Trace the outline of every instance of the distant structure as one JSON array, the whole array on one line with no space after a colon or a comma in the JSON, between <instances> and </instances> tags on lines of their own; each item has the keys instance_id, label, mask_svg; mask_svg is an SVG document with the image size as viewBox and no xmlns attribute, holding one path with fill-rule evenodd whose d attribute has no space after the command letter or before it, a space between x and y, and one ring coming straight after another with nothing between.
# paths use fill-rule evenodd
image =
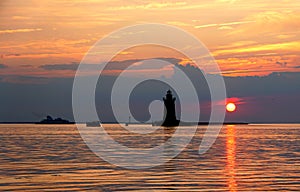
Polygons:
<instances>
[{"instance_id":1,"label":"distant structure","mask_svg":"<svg viewBox=\"0 0 300 192\"><path fill-rule=\"evenodd\" d=\"M131 124L131 117L130 115L127 123L125 123L125 126L129 126L127 125Z\"/></svg>"},{"instance_id":2,"label":"distant structure","mask_svg":"<svg viewBox=\"0 0 300 192\"><path fill-rule=\"evenodd\" d=\"M152 126L174 127L179 126L188 126L207 125L213 124L217 125L221 124L228 125L245 124L249 124L246 122L213 122L207 121L199 122L186 122L178 120L176 118L175 102L176 98L174 97L173 96L171 90L168 90L166 95L163 99L165 107L164 112L164 117L163 121L158 121L152 122Z\"/></svg>"},{"instance_id":3,"label":"distant structure","mask_svg":"<svg viewBox=\"0 0 300 192\"><path fill-rule=\"evenodd\" d=\"M164 119L162 125L163 126L167 127L171 127L178 126L179 124L179 120L176 119L175 102L176 98L174 97L173 96L171 90L168 90L166 95L163 99L165 107L164 115Z\"/></svg>"}]
</instances>

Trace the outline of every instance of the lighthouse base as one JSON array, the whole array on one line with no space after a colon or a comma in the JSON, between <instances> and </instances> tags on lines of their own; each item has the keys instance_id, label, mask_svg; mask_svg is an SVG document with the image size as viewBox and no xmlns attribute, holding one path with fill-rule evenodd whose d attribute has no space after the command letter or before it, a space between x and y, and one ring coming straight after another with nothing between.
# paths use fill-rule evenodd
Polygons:
<instances>
[{"instance_id":1,"label":"lighthouse base","mask_svg":"<svg viewBox=\"0 0 300 192\"><path fill-rule=\"evenodd\" d=\"M179 126L180 121L175 119L176 120L167 120L163 122L161 126L168 127L172 127Z\"/></svg>"}]
</instances>

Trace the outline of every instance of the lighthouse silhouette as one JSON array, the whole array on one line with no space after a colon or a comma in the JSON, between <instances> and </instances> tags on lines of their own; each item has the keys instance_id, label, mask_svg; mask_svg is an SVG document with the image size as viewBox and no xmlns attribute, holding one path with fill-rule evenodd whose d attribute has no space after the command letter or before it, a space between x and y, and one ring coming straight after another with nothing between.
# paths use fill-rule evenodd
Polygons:
<instances>
[{"instance_id":1,"label":"lighthouse silhouette","mask_svg":"<svg viewBox=\"0 0 300 192\"><path fill-rule=\"evenodd\" d=\"M175 102L176 98L174 97L173 96L171 90L168 90L166 95L163 99L165 107L164 112L164 120L162 126L168 127L172 127L180 125L179 124L179 120L176 119Z\"/></svg>"}]
</instances>

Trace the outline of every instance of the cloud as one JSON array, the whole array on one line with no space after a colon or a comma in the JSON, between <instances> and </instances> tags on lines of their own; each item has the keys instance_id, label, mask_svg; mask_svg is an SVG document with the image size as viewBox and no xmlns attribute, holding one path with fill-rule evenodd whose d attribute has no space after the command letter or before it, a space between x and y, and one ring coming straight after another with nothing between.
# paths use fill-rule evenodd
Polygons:
<instances>
[{"instance_id":1,"label":"cloud","mask_svg":"<svg viewBox=\"0 0 300 192\"><path fill-rule=\"evenodd\" d=\"M177 7L185 6L188 3L186 2L166 2L158 3L149 2L151 3L147 3L136 5L128 5L117 7L112 7L108 9L116 11L117 9L118 11L125 10L130 10L143 9L147 10L152 9L166 9Z\"/></svg>"},{"instance_id":2,"label":"cloud","mask_svg":"<svg viewBox=\"0 0 300 192\"><path fill-rule=\"evenodd\" d=\"M8 66L4 64L0 64L0 69L8 68Z\"/></svg>"},{"instance_id":3,"label":"cloud","mask_svg":"<svg viewBox=\"0 0 300 192\"><path fill-rule=\"evenodd\" d=\"M1 76L1 82L12 84L26 84L30 85L35 84L45 84L51 81L49 80L51 79L44 77L29 76L23 75L5 75Z\"/></svg>"},{"instance_id":4,"label":"cloud","mask_svg":"<svg viewBox=\"0 0 300 192\"><path fill-rule=\"evenodd\" d=\"M300 103L298 102L300 94L299 86L300 78L300 73L274 73L263 77L224 77L227 89L228 99L230 101L236 102L238 113L230 115L238 121L259 121L263 122L280 121L299 121ZM26 76L10 76L0 75L0 87L6 87L5 91L1 94L0 107L0 120L5 121L22 121L41 120L31 114L31 112L37 112L43 114L52 114L55 116L64 116L72 118L72 92L73 78L45 78ZM112 121L113 117L109 108L111 95L111 88L116 77L110 76L103 76L101 84L97 85L96 94L96 104L101 120L106 121ZM147 103L150 103L153 95L160 100L168 88L150 81L147 86L143 85L137 89L136 96L137 108L133 108L142 118L148 113ZM200 86L206 82L198 79L201 77L200 71L189 69L192 66L181 66L182 70L191 76L195 80L199 80L195 87L200 97L200 102L208 102L210 99L202 95L210 92L207 88L203 89ZM201 115L205 115L207 111L201 107ZM141 106L147 107L140 109Z\"/></svg>"},{"instance_id":5,"label":"cloud","mask_svg":"<svg viewBox=\"0 0 300 192\"><path fill-rule=\"evenodd\" d=\"M226 45L218 46L218 49L229 49L238 48L245 47L257 44L257 42L256 41L252 41L248 40L249 41L239 41L231 43Z\"/></svg>"},{"instance_id":6,"label":"cloud","mask_svg":"<svg viewBox=\"0 0 300 192\"><path fill-rule=\"evenodd\" d=\"M288 42L269 44L259 44L252 46L247 46L239 48L228 49L220 50L215 51L214 54L219 55L225 54L240 53L251 53L269 51L273 51L271 52L280 51L289 51L289 52L293 51L298 52L300 49L300 41L290 41L292 42Z\"/></svg>"},{"instance_id":7,"label":"cloud","mask_svg":"<svg viewBox=\"0 0 300 192\"><path fill-rule=\"evenodd\" d=\"M214 27L218 27L220 29L224 29L224 28L228 29L228 27L236 25L247 24L247 23L251 23L255 22L250 20L248 21L237 21L233 22L221 23L217 24L217 23L210 24L198 25L193 28L199 29L202 28Z\"/></svg>"},{"instance_id":8,"label":"cloud","mask_svg":"<svg viewBox=\"0 0 300 192\"><path fill-rule=\"evenodd\" d=\"M180 59L172 58L150 58L148 59L134 59L118 61L110 61L106 66L105 70L109 71L112 70L123 70L128 67L132 65L133 66L132 70L136 70L141 69L139 70L150 69L160 69L159 67L162 65L152 65L151 67L148 65L140 65L144 62L142 61L153 60L160 60L174 64L178 64L182 61ZM76 71L79 65L79 63L75 63L67 64L52 64L42 65L38 68L40 68L51 71L54 70L63 70ZM97 69L97 65L95 64L83 64L86 68L88 70L94 71L93 70ZM100 63L103 64L105 63Z\"/></svg>"},{"instance_id":9,"label":"cloud","mask_svg":"<svg viewBox=\"0 0 300 192\"><path fill-rule=\"evenodd\" d=\"M31 19L31 17L19 16L12 16L12 19L15 20L27 20Z\"/></svg>"},{"instance_id":10,"label":"cloud","mask_svg":"<svg viewBox=\"0 0 300 192\"><path fill-rule=\"evenodd\" d=\"M79 65L78 63L72 63L70 64L53 64L41 65L40 68L47 70L69 70L76 71Z\"/></svg>"},{"instance_id":11,"label":"cloud","mask_svg":"<svg viewBox=\"0 0 300 192\"><path fill-rule=\"evenodd\" d=\"M27 28L29 29L14 29L0 30L0 34L5 34L20 33L33 32L38 31L42 31L42 30L41 28L37 28L31 29Z\"/></svg>"},{"instance_id":12,"label":"cloud","mask_svg":"<svg viewBox=\"0 0 300 192\"><path fill-rule=\"evenodd\" d=\"M298 34L300 29L300 12L292 11L266 11L264 12L256 13L245 18L243 19L246 21L248 20L255 21L242 26L239 26L236 30L229 33L229 35L234 35L243 34L243 36L248 35L253 36L261 34L269 33L270 35L275 34L276 34L279 39L283 39L284 38L289 37L294 34L289 34L291 33ZM283 33L288 33L288 36L287 36Z\"/></svg>"},{"instance_id":13,"label":"cloud","mask_svg":"<svg viewBox=\"0 0 300 192\"><path fill-rule=\"evenodd\" d=\"M287 62L283 62L277 61L276 64L280 65L282 67L286 67L287 66Z\"/></svg>"},{"instance_id":14,"label":"cloud","mask_svg":"<svg viewBox=\"0 0 300 192\"><path fill-rule=\"evenodd\" d=\"M20 65L20 67L27 68L31 68L35 66L28 64L22 64L24 65Z\"/></svg>"},{"instance_id":15,"label":"cloud","mask_svg":"<svg viewBox=\"0 0 300 192\"><path fill-rule=\"evenodd\" d=\"M283 55L284 51L280 51L269 54L267 54L271 52L261 52L249 54L250 53L237 53L233 51L232 54L221 55L216 57L218 63L221 69L221 73L227 76L264 76L269 74L273 72L295 72L300 70L295 70L294 66L296 66L300 64L299 56L295 54L296 55L290 54L284 54Z\"/></svg>"},{"instance_id":16,"label":"cloud","mask_svg":"<svg viewBox=\"0 0 300 192\"><path fill-rule=\"evenodd\" d=\"M282 34L275 36L279 39L289 39L297 36L295 35L297 34L290 34L292 35L288 34Z\"/></svg>"},{"instance_id":17,"label":"cloud","mask_svg":"<svg viewBox=\"0 0 300 192\"><path fill-rule=\"evenodd\" d=\"M300 22L299 24L300 17L300 13L298 12L290 12L284 11L280 12L270 11L266 11L268 12L263 12L249 17L255 20L256 20L256 24L260 26L265 26L260 30L270 30L274 31L274 29L285 30L299 30L300 28Z\"/></svg>"},{"instance_id":18,"label":"cloud","mask_svg":"<svg viewBox=\"0 0 300 192\"><path fill-rule=\"evenodd\" d=\"M17 57L21 56L21 54L15 53L8 53L10 54L5 54L5 57Z\"/></svg>"},{"instance_id":19,"label":"cloud","mask_svg":"<svg viewBox=\"0 0 300 192\"><path fill-rule=\"evenodd\" d=\"M166 23L168 24L177 26L186 27L186 26L190 26L192 25L186 22L174 21L170 21Z\"/></svg>"},{"instance_id":20,"label":"cloud","mask_svg":"<svg viewBox=\"0 0 300 192\"><path fill-rule=\"evenodd\" d=\"M231 3L231 4L236 2L238 0L216 0L217 3Z\"/></svg>"}]
</instances>

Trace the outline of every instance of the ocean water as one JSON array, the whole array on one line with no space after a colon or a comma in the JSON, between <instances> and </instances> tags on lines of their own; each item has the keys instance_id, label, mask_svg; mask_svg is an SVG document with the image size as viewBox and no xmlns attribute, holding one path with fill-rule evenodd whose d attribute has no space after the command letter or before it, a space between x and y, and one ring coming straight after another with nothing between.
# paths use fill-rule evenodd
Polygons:
<instances>
[{"instance_id":1,"label":"ocean water","mask_svg":"<svg viewBox=\"0 0 300 192\"><path fill-rule=\"evenodd\" d=\"M162 165L147 169L133 170L115 166L101 159L93 153L83 141L75 125L32 125L28 124L20 125L11 124L7 125L2 124L0 128L0 191L75 191L79 190L100 191L300 191L300 124L239 125L228 125L223 127L216 141L209 151L202 155L198 154L199 145L206 127L201 125L189 145L175 158ZM130 147L152 147L163 142L161 132L152 133L147 140L147 135L140 137L126 133L117 125L104 125L113 138L121 143ZM138 125L142 129L147 129L147 125ZM169 132L168 138L173 135Z\"/></svg>"}]
</instances>

